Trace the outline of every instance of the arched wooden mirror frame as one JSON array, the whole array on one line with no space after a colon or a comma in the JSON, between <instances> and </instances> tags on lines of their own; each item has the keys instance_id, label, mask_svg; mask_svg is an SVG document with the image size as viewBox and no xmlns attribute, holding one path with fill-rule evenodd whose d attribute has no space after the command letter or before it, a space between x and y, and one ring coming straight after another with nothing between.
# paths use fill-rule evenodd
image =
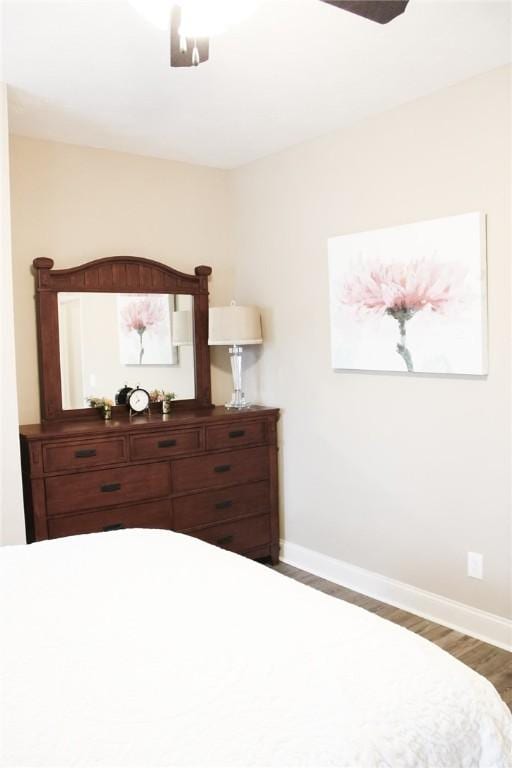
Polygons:
<instances>
[{"instance_id":1,"label":"arched wooden mirror frame","mask_svg":"<svg viewBox=\"0 0 512 768\"><path fill-rule=\"evenodd\" d=\"M212 271L209 266L197 266L193 275L183 273L156 261L130 256L117 256L95 260L73 268L53 270L54 262L48 258L36 258L33 263L36 282L36 310L41 408L43 422L82 418L98 418L95 408L63 409L62 404L58 309L58 292L161 293L193 295L195 384L195 398L173 402L173 407L180 410L204 407L211 407L210 357L208 343L208 278ZM114 406L114 412L126 412L126 406Z\"/></svg>"}]
</instances>

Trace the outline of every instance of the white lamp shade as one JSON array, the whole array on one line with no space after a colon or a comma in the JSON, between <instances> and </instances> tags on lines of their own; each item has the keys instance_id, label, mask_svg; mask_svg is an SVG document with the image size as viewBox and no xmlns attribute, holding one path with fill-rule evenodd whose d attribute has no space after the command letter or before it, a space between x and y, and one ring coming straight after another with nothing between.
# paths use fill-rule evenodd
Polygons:
<instances>
[{"instance_id":1,"label":"white lamp shade","mask_svg":"<svg viewBox=\"0 0 512 768\"><path fill-rule=\"evenodd\" d=\"M234 304L224 307L209 308L209 345L235 345L262 344L261 320L258 308L249 306L239 306Z\"/></svg>"},{"instance_id":2,"label":"white lamp shade","mask_svg":"<svg viewBox=\"0 0 512 768\"><path fill-rule=\"evenodd\" d=\"M172 312L172 341L173 345L188 345L192 344L192 326L193 328L192 314L191 310L180 310Z\"/></svg>"}]
</instances>

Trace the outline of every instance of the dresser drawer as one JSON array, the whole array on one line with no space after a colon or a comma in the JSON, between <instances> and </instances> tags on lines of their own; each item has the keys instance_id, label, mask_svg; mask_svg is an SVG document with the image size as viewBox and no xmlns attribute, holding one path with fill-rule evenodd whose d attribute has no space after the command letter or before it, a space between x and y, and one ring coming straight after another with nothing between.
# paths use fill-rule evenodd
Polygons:
<instances>
[{"instance_id":1,"label":"dresser drawer","mask_svg":"<svg viewBox=\"0 0 512 768\"><path fill-rule=\"evenodd\" d=\"M163 500L127 507L123 506L112 509L50 518L48 522L49 532L49 537L52 538L124 528L142 528L171 529L171 500Z\"/></svg>"},{"instance_id":2,"label":"dresser drawer","mask_svg":"<svg viewBox=\"0 0 512 768\"><path fill-rule=\"evenodd\" d=\"M47 510L49 515L58 515L80 510L97 508L162 497L170 494L171 483L169 462L151 464L95 471L49 478L45 481L46 485Z\"/></svg>"},{"instance_id":3,"label":"dresser drawer","mask_svg":"<svg viewBox=\"0 0 512 768\"><path fill-rule=\"evenodd\" d=\"M189 533L202 540L229 550L241 553L270 543L270 518L268 514L256 517L224 523Z\"/></svg>"},{"instance_id":4,"label":"dresser drawer","mask_svg":"<svg viewBox=\"0 0 512 768\"><path fill-rule=\"evenodd\" d=\"M130 437L130 451L132 459L137 460L143 459L167 457L200 449L200 429L194 430L176 430L162 431L145 435L138 435Z\"/></svg>"},{"instance_id":5,"label":"dresser drawer","mask_svg":"<svg viewBox=\"0 0 512 768\"><path fill-rule=\"evenodd\" d=\"M43 446L43 465L46 472L69 470L126 461L127 457L125 438L121 437L98 441L79 441L67 444L59 443L48 443Z\"/></svg>"},{"instance_id":6,"label":"dresser drawer","mask_svg":"<svg viewBox=\"0 0 512 768\"><path fill-rule=\"evenodd\" d=\"M206 446L208 450L220 448L235 448L242 445L261 443L265 441L265 423L261 420L243 424L239 424L207 426L206 431Z\"/></svg>"},{"instance_id":7,"label":"dresser drawer","mask_svg":"<svg viewBox=\"0 0 512 768\"><path fill-rule=\"evenodd\" d=\"M175 529L179 531L232 518L261 513L268 513L270 509L269 485L266 481L262 481L223 490L211 491L175 499L173 505Z\"/></svg>"},{"instance_id":8,"label":"dresser drawer","mask_svg":"<svg viewBox=\"0 0 512 768\"><path fill-rule=\"evenodd\" d=\"M177 460L172 462L172 476L174 492L179 492L248 482L266 479L269 473L268 448L262 447L221 453Z\"/></svg>"}]
</instances>

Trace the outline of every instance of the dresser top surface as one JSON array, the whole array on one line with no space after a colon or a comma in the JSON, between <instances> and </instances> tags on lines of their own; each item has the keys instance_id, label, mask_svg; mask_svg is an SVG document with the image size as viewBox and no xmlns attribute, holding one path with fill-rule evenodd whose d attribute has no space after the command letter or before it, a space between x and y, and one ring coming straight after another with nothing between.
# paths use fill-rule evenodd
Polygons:
<instances>
[{"instance_id":1,"label":"dresser top surface","mask_svg":"<svg viewBox=\"0 0 512 768\"><path fill-rule=\"evenodd\" d=\"M211 408L201 408L194 410L175 410L168 414L157 414L129 417L128 412L122 413L114 412L111 420L104 420L99 413L97 418L92 418L80 420L72 419L55 422L40 423L20 426L19 431L21 436L26 439L57 438L76 436L83 437L87 435L98 437L104 437L125 432L133 432L150 429L169 429L169 427L185 427L194 425L219 423L230 420L237 421L266 416L278 416L279 409L270 407L254 406L238 411L227 409L223 406L215 406Z\"/></svg>"}]
</instances>

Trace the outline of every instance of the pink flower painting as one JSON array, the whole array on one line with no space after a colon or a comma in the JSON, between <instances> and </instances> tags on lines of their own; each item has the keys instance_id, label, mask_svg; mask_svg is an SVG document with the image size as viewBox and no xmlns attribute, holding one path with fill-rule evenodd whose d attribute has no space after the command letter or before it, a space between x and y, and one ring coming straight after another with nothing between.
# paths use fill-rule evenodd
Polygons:
<instances>
[{"instance_id":1,"label":"pink flower painting","mask_svg":"<svg viewBox=\"0 0 512 768\"><path fill-rule=\"evenodd\" d=\"M164 315L163 308L160 302L155 300L150 296L134 299L124 306L121 313L121 317L124 329L128 333L133 332L137 334L139 338L139 366L143 361L144 351L143 338L146 331L157 333L164 319Z\"/></svg>"},{"instance_id":2,"label":"pink flower painting","mask_svg":"<svg viewBox=\"0 0 512 768\"><path fill-rule=\"evenodd\" d=\"M118 299L120 334L121 362L126 364L149 365L173 363L170 329L170 319L169 296L161 294L142 294L138 295L126 294L119 294Z\"/></svg>"},{"instance_id":3,"label":"pink flower painting","mask_svg":"<svg viewBox=\"0 0 512 768\"><path fill-rule=\"evenodd\" d=\"M387 264L376 262L361 262L342 286L340 301L361 313L367 312L383 315L388 315L397 321L399 330L399 338L396 348L397 353L403 358L407 371L413 372L414 368L412 356L406 341L406 324L413 319L418 312L438 312L446 315L464 301L464 292L467 270L457 263L437 263L433 259L421 258Z\"/></svg>"},{"instance_id":4,"label":"pink flower painting","mask_svg":"<svg viewBox=\"0 0 512 768\"><path fill-rule=\"evenodd\" d=\"M333 238L329 242L329 269L331 308L331 343L333 367L337 369L386 370L413 373L482 374L486 372L486 309L485 240L483 236L483 215L474 213Z\"/></svg>"}]
</instances>

